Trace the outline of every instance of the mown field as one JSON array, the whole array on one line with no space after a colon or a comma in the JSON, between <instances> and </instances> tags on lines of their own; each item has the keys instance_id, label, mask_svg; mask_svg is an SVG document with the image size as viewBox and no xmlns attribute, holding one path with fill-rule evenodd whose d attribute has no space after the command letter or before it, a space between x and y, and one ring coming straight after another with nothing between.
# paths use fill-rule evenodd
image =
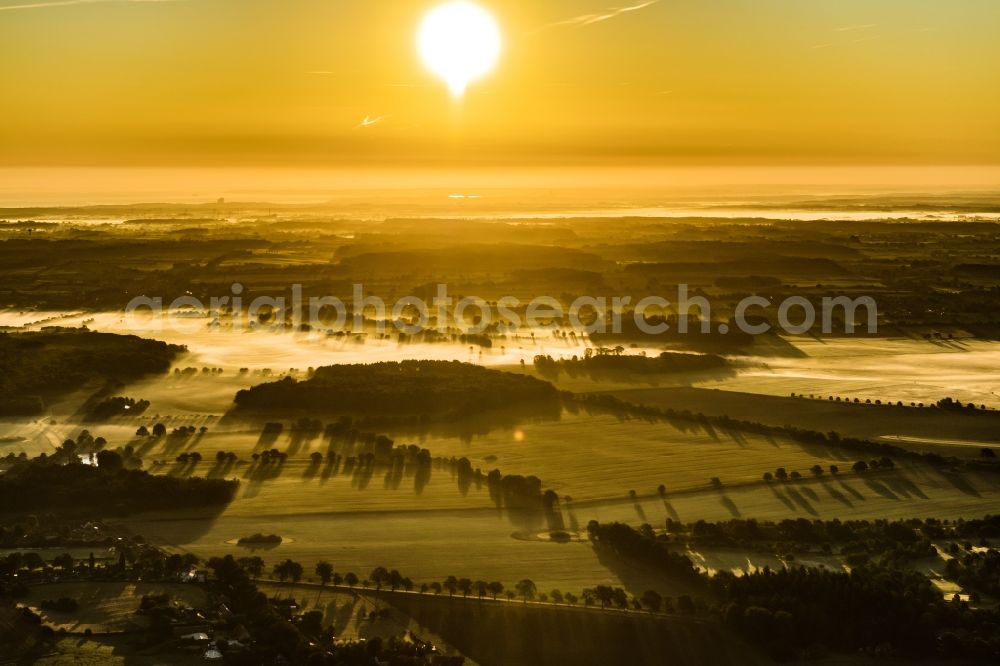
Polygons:
<instances>
[{"instance_id":1,"label":"mown field","mask_svg":"<svg viewBox=\"0 0 1000 666\"><path fill-rule=\"evenodd\" d=\"M449 575L514 582L527 575L544 587L577 590L600 583L622 585L639 592L654 586L667 594L679 592L653 573L596 553L587 542L551 543L536 538L553 526L582 532L590 519L662 526L667 517L688 522L745 517L763 519L804 518L965 517L985 514L1000 500L1000 486L994 477L944 473L918 462L899 460L894 471L860 476L848 470L860 454L745 433L682 429L681 424L620 419L606 414L564 413L559 421L528 423L467 439L430 434L425 437L396 437L396 443L417 443L442 456L465 456L482 469L497 467L507 473L536 474L562 497L556 524L541 513L497 511L484 488L471 487L464 496L448 470L437 468L419 496L407 479L394 489L376 477L363 489L351 477L309 472L308 452L326 450L320 439L296 443L297 451L275 477L260 481L244 479L241 494L219 517L139 516L128 520L129 526L165 545L203 555L250 552L232 542L255 532L278 533L290 541L259 553L269 562L288 557L301 561L309 571L320 558L333 562L338 571L365 573L380 565L395 567L418 581L440 580ZM212 473L215 450L236 450L245 460L257 441L255 432L208 432L195 446L205 457L194 473ZM752 556L737 562L724 553L699 555L708 569L756 566ZM804 474L802 481L768 485L760 477L778 466ZM809 467L839 465L841 474L812 479ZM286 451L293 443L286 433L271 445ZM668 489L665 498L656 493L661 482ZM239 478L248 465L228 473ZM720 478L721 488L710 485L712 477Z\"/></svg>"},{"instance_id":2,"label":"mown field","mask_svg":"<svg viewBox=\"0 0 1000 666\"><path fill-rule=\"evenodd\" d=\"M687 410L713 416L723 416L777 426L792 424L800 428L823 432L835 431L845 436L876 440L905 438L908 448L944 452L955 455L979 455L978 451L970 451L968 447L1000 447L1000 412L942 410L928 407L920 409L883 405L859 404L831 401L826 396L811 398L766 395L721 389L678 387L655 388L634 388L607 392L627 402L677 410ZM949 446L950 441L961 442Z\"/></svg>"},{"instance_id":3,"label":"mown field","mask_svg":"<svg viewBox=\"0 0 1000 666\"><path fill-rule=\"evenodd\" d=\"M258 587L271 595L294 598L303 608L324 612L324 623L332 623L340 637L370 637L409 629L422 639L434 642L444 654L463 653L471 666L477 663L502 664L544 663L540 654L559 654L561 663L590 664L657 662L668 655L672 664L748 664L765 663L754 650L713 623L689 617L657 615L639 612L602 611L596 608L511 601L502 598L497 602L470 597L408 593L393 593L358 590L356 594L322 589L313 584L274 584L263 582ZM357 612L380 609L389 613L385 619L358 621ZM580 641L579 636L596 636L594 641Z\"/></svg>"},{"instance_id":4,"label":"mown field","mask_svg":"<svg viewBox=\"0 0 1000 666\"><path fill-rule=\"evenodd\" d=\"M89 628L96 633L119 632L146 625L142 617L135 614L144 595L168 593L175 598L192 606L201 606L206 602L204 590L196 585L119 582L69 582L31 586L29 596L22 601L41 615L45 622L58 630L64 628L70 632L81 633ZM75 599L79 605L78 611L67 613L40 610L42 600L56 600L61 598Z\"/></svg>"},{"instance_id":5,"label":"mown field","mask_svg":"<svg viewBox=\"0 0 1000 666\"><path fill-rule=\"evenodd\" d=\"M163 654L141 650L133 644L129 637L119 636L106 636L87 638L73 636L57 640L50 652L34 661L34 665L47 666L193 666L205 663L200 652L188 654L172 651Z\"/></svg>"}]
</instances>

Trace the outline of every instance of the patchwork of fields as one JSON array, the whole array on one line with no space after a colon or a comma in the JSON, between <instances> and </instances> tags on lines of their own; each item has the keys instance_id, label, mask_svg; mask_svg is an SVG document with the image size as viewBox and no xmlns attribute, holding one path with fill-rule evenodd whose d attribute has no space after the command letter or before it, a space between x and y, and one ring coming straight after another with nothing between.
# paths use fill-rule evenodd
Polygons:
<instances>
[{"instance_id":1,"label":"patchwork of fields","mask_svg":"<svg viewBox=\"0 0 1000 666\"><path fill-rule=\"evenodd\" d=\"M559 421L524 424L470 439L429 435L422 439L395 438L397 443L419 443L437 456L465 456L484 470L497 467L508 473L537 475L560 495L558 525L542 514L497 510L486 489L473 486L463 495L448 468L437 468L419 495L407 479L394 489L376 477L363 489L352 476L311 474L308 453L327 448L320 438L302 443L277 476L261 481L244 480L240 496L217 517L142 516L127 521L132 528L165 545L203 555L249 552L231 542L257 532L280 534L291 541L259 553L268 561L291 556L309 568L321 558L333 562L338 570L365 573L386 562L418 581L440 580L449 575L512 581L530 575L540 586L576 590L602 583L627 586L633 592L659 586L666 593L678 593L654 574L634 565L603 560L587 542L554 543L535 537L553 527L583 532L589 519L661 526L668 517L687 522L745 517L779 520L788 517L862 519L931 516L949 518L980 515L1000 501L1000 484L990 476L948 474L909 459L898 461L896 470L861 476L848 471L858 454L826 447L807 447L790 440L745 433L681 429L664 421L620 420L607 414L564 413ZM246 460L257 439L249 432L208 433L196 445L205 457L194 472L211 474L216 450L233 450ZM763 473L779 467L803 473L802 481L768 485L761 480ZM838 465L842 473L812 479L809 469L814 465ZM740 568L720 555L703 557L705 568ZM285 451L293 444L285 435L272 445ZM239 477L248 464L232 469L226 476ZM668 489L663 498L656 491L661 483ZM722 486L712 487L711 478L718 477Z\"/></svg>"}]
</instances>

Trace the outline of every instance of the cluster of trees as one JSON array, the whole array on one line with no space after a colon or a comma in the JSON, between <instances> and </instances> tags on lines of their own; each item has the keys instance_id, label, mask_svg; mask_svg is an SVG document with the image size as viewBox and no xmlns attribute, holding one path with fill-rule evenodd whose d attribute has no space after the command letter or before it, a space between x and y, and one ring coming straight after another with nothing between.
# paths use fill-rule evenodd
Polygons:
<instances>
[{"instance_id":1,"label":"cluster of trees","mask_svg":"<svg viewBox=\"0 0 1000 666\"><path fill-rule=\"evenodd\" d=\"M283 540L281 536L276 534L270 534L256 533L252 535L243 537L237 540L237 544L281 544Z\"/></svg>"},{"instance_id":2,"label":"cluster of trees","mask_svg":"<svg viewBox=\"0 0 1000 666\"><path fill-rule=\"evenodd\" d=\"M647 524L641 532L621 523L602 524L593 520L588 523L587 530L590 538L596 546L610 549L617 554L641 561L678 580L682 580L695 586L703 586L704 577L700 569L685 555L671 549L669 538L664 535L656 535Z\"/></svg>"},{"instance_id":3,"label":"cluster of trees","mask_svg":"<svg viewBox=\"0 0 1000 666\"><path fill-rule=\"evenodd\" d=\"M945 397L936 403L937 407L948 410L954 410L975 411L979 410L983 411L987 410L986 405L982 404L978 406L971 402L967 404L963 404L961 401L953 399L950 397Z\"/></svg>"},{"instance_id":4,"label":"cluster of trees","mask_svg":"<svg viewBox=\"0 0 1000 666\"><path fill-rule=\"evenodd\" d=\"M116 580L128 579L149 581L162 580L175 580L178 575L190 571L200 560L192 554L170 554L150 545L124 537L113 541L117 554L117 562L99 562L91 551L90 557L78 560L69 553L61 553L46 563L37 551L12 552L0 559L0 597L7 596L18 597L28 593L27 583L46 579L53 571L58 570L61 578L66 579L73 577L89 579Z\"/></svg>"},{"instance_id":5,"label":"cluster of trees","mask_svg":"<svg viewBox=\"0 0 1000 666\"><path fill-rule=\"evenodd\" d=\"M202 454L197 451L192 452L182 452L175 458L175 462L182 464L186 464L197 465L203 458Z\"/></svg>"},{"instance_id":6,"label":"cluster of trees","mask_svg":"<svg viewBox=\"0 0 1000 666\"><path fill-rule=\"evenodd\" d=\"M300 581L303 574L304 570L301 564L290 559L278 563L273 566L272 573L275 578L283 582L290 579L292 582L296 583Z\"/></svg>"},{"instance_id":7,"label":"cluster of trees","mask_svg":"<svg viewBox=\"0 0 1000 666\"><path fill-rule=\"evenodd\" d=\"M927 407L944 409L956 411L977 412L995 411L990 409L984 404L977 405L973 403L964 404L960 401L947 396L930 405L920 402L912 401L907 404L900 400L893 402L889 400L883 402L881 399L874 399L868 398L863 400L858 397L853 398L829 395L825 399L832 402L843 402L847 403L894 407L906 407L920 409ZM793 398L804 398L820 400L824 399L823 395L797 393L793 392L789 395Z\"/></svg>"},{"instance_id":8,"label":"cluster of trees","mask_svg":"<svg viewBox=\"0 0 1000 666\"><path fill-rule=\"evenodd\" d=\"M79 464L82 456L89 457L91 462L109 469L139 469L143 466L141 458L132 446L128 445L111 450L103 450L108 442L102 437L93 438L87 430L83 430L76 440L70 439L66 440L50 454L44 452L29 461L34 464L44 466ZM9 455L6 461L14 468L16 463L25 463L29 462L26 454L14 457Z\"/></svg>"},{"instance_id":9,"label":"cluster of trees","mask_svg":"<svg viewBox=\"0 0 1000 666\"><path fill-rule=\"evenodd\" d=\"M170 431L170 439L178 441L183 441L197 434L203 435L208 432L208 426L197 427L193 425L186 426L180 426ZM167 436L168 432L166 426L162 423L158 422L150 429L143 425L136 429L136 437L160 439Z\"/></svg>"},{"instance_id":10,"label":"cluster of trees","mask_svg":"<svg viewBox=\"0 0 1000 666\"><path fill-rule=\"evenodd\" d=\"M79 608L79 604L77 600L69 597L62 597L55 600L43 600L40 604L42 610L64 613L69 613L76 612Z\"/></svg>"},{"instance_id":11,"label":"cluster of trees","mask_svg":"<svg viewBox=\"0 0 1000 666\"><path fill-rule=\"evenodd\" d=\"M23 571L29 572L44 569L46 563L39 553L35 551L28 551L24 552L12 552L0 559L0 576L7 578L11 577Z\"/></svg>"},{"instance_id":12,"label":"cluster of trees","mask_svg":"<svg viewBox=\"0 0 1000 666\"><path fill-rule=\"evenodd\" d=\"M673 542L691 545L746 549L762 549L791 557L798 552L809 552L815 549L829 555L837 552L846 557L848 564L858 567L877 555L882 563L902 564L909 561L936 556L938 552L933 548L931 531L924 531L922 521L856 520L852 521L830 520L787 519L777 522L741 519L712 523L701 521L685 525L668 518L666 524L666 534Z\"/></svg>"},{"instance_id":13,"label":"cluster of trees","mask_svg":"<svg viewBox=\"0 0 1000 666\"><path fill-rule=\"evenodd\" d=\"M183 347L137 337L94 332L78 329L53 329L36 332L12 333L0 332L0 415L35 415L44 412L47 400L81 387L97 378L109 380L128 380L168 371L173 360L184 351Z\"/></svg>"},{"instance_id":14,"label":"cluster of trees","mask_svg":"<svg viewBox=\"0 0 1000 666\"><path fill-rule=\"evenodd\" d=\"M725 603L722 613L727 624L742 632L748 639L767 648L777 657L789 658L830 649L845 652L865 651L880 656L925 656L937 653L947 657L990 658L1000 652L1000 635L996 631L1000 618L996 611L973 610L963 602L947 602L925 576L909 569L888 567L859 567L847 572L797 567L775 571L767 569L738 576L722 571L711 580L712 588Z\"/></svg>"},{"instance_id":15,"label":"cluster of trees","mask_svg":"<svg viewBox=\"0 0 1000 666\"><path fill-rule=\"evenodd\" d=\"M608 348L599 347L595 350L588 348L582 358L574 355L569 359L555 359L549 355L535 355L533 363L537 371L544 377L557 379L560 373L565 372L571 376L587 375L596 378L629 375L648 375L693 372L702 372L723 369L729 363L724 357L713 354L693 354L673 352L664 352L654 357L649 357L644 354L634 355L623 355L624 347Z\"/></svg>"},{"instance_id":16,"label":"cluster of trees","mask_svg":"<svg viewBox=\"0 0 1000 666\"><path fill-rule=\"evenodd\" d=\"M503 475L499 469L493 469L486 475L486 482L491 498L498 507L516 508L523 507L537 507L543 499L542 482L539 478L532 475L527 476L517 475Z\"/></svg>"},{"instance_id":17,"label":"cluster of trees","mask_svg":"<svg viewBox=\"0 0 1000 666\"><path fill-rule=\"evenodd\" d=\"M286 461L288 456L287 452L282 452L275 448L272 448L258 453L258 452L253 453L251 457L254 462L265 465L271 463L284 464Z\"/></svg>"},{"instance_id":18,"label":"cluster of trees","mask_svg":"<svg viewBox=\"0 0 1000 666\"><path fill-rule=\"evenodd\" d=\"M463 344L478 346L484 348L492 348L493 342L491 338L485 335L479 334L474 334L466 333L458 336L458 341Z\"/></svg>"},{"instance_id":19,"label":"cluster of trees","mask_svg":"<svg viewBox=\"0 0 1000 666\"><path fill-rule=\"evenodd\" d=\"M963 589L972 590L974 597L978 597L980 593L996 598L1000 597L1000 552L993 550L974 551L969 543L965 549L959 549L957 544L953 544L952 557L945 564L945 577L958 583Z\"/></svg>"},{"instance_id":20,"label":"cluster of trees","mask_svg":"<svg viewBox=\"0 0 1000 666\"><path fill-rule=\"evenodd\" d=\"M869 461L860 460L854 463L851 468L855 472L860 474L875 469L891 470L895 468L895 464L892 459L884 455L881 459L873 459ZM798 480L802 478L802 474L794 470L789 473L785 467L779 467L773 472L764 472L763 477L764 482ZM831 464L827 469L817 463L808 470L813 477L820 477L827 473L834 476L840 473L839 465Z\"/></svg>"},{"instance_id":21,"label":"cluster of trees","mask_svg":"<svg viewBox=\"0 0 1000 666\"><path fill-rule=\"evenodd\" d=\"M235 494L237 482L211 479L158 476L136 469L127 469L122 455L118 452L102 451L97 456L98 466L70 462L66 464L52 464L41 458L17 462L0 477L0 506L11 512L29 512L41 510L59 510L97 515L110 512L118 513L195 506L211 506L227 504Z\"/></svg>"},{"instance_id":22,"label":"cluster of trees","mask_svg":"<svg viewBox=\"0 0 1000 666\"><path fill-rule=\"evenodd\" d=\"M528 376L504 372L455 361L404 361L370 364L340 365L317 368L310 380L298 381L289 376L275 382L261 384L237 393L235 400L238 409L258 413L290 412L382 414L444 416L454 418L515 404L528 404L558 399L559 393L550 384Z\"/></svg>"},{"instance_id":23,"label":"cluster of trees","mask_svg":"<svg viewBox=\"0 0 1000 666\"><path fill-rule=\"evenodd\" d=\"M986 658L1000 656L1000 611L975 609L960 600L946 601L929 579L919 572L891 561L882 565L860 565L848 572L818 568L792 567L773 572L768 568L740 575L723 570L711 576L690 566L688 575L700 581L709 598L715 601L713 609L725 622L780 658L799 658L832 650L851 652L862 650L882 656L940 654L950 657ZM746 519L714 524L702 522L686 525L667 520L667 533L708 543L746 543L775 537L808 542L845 540L921 544L942 532L955 534L969 529L979 531L997 527L997 518L989 517L973 526L939 521L823 521L791 520L768 524ZM590 524L588 530L597 543L618 544L617 552L671 571L682 556L669 550L670 537L645 526L637 530L622 524ZM979 559L969 558L970 569L961 571L962 564L951 565L956 574L975 575ZM987 571L994 572L998 559L996 555L980 557Z\"/></svg>"},{"instance_id":24,"label":"cluster of trees","mask_svg":"<svg viewBox=\"0 0 1000 666\"><path fill-rule=\"evenodd\" d=\"M123 415L138 416L145 412L150 407L150 402L146 400L139 400L129 397L116 396L107 398L87 408L87 412L85 417L87 421L104 421L114 417Z\"/></svg>"},{"instance_id":25,"label":"cluster of trees","mask_svg":"<svg viewBox=\"0 0 1000 666\"><path fill-rule=\"evenodd\" d=\"M174 375L185 376L193 376L199 374L199 369L195 367L187 367L182 369L178 367L174 369ZM224 369L217 367L202 367L200 370L200 374L208 376L214 376L224 374Z\"/></svg>"},{"instance_id":26,"label":"cluster of trees","mask_svg":"<svg viewBox=\"0 0 1000 666\"><path fill-rule=\"evenodd\" d=\"M989 539L1000 538L1000 514L988 515L981 519L958 519L954 521L927 519L923 524L923 529L933 538L943 538L947 536L952 536L960 538L984 540Z\"/></svg>"}]
</instances>

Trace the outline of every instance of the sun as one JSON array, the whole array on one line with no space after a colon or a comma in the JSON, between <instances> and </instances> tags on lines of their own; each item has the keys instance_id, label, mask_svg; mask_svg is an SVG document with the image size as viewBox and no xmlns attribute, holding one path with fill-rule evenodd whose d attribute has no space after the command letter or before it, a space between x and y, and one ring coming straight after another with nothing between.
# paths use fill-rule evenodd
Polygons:
<instances>
[{"instance_id":1,"label":"sun","mask_svg":"<svg viewBox=\"0 0 1000 666\"><path fill-rule=\"evenodd\" d=\"M427 68L445 81L452 95L459 98L463 95L469 83L480 78L493 69L499 57L501 49L501 35L497 23L489 12L473 3L464 1L456 1L441 5L429 11L419 27L417 42L420 57Z\"/></svg>"}]
</instances>

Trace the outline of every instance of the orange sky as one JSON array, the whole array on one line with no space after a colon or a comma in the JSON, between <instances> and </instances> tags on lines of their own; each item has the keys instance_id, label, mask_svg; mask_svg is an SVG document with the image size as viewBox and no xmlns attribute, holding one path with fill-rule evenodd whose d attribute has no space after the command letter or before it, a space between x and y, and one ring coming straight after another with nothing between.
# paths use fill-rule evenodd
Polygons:
<instances>
[{"instance_id":1,"label":"orange sky","mask_svg":"<svg viewBox=\"0 0 1000 666\"><path fill-rule=\"evenodd\" d=\"M0 0L0 165L92 165L316 167L507 166L616 165L1000 165L1000 5L993 0L778 0L658 1L628 12L609 11L610 0L485 1L478 4L494 13L503 33L503 52L497 68L457 102L416 57L415 34L422 15L437 3L408 0L331 1L327 0ZM365 117L381 120L359 128Z\"/></svg>"}]
</instances>

